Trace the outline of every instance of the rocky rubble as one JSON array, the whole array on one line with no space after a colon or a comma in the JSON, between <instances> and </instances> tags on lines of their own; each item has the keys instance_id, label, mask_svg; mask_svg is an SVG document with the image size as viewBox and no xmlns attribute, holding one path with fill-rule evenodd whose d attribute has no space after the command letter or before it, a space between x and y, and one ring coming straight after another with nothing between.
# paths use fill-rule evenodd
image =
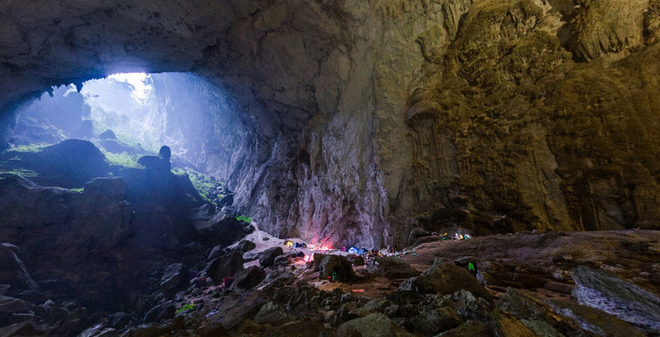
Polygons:
<instances>
[{"instance_id":1,"label":"rocky rubble","mask_svg":"<svg viewBox=\"0 0 660 337\"><path fill-rule=\"evenodd\" d=\"M657 240L656 233L640 241L634 231L598 234L574 233L549 238L544 234L527 234L478 238L473 241L435 242L415 248L419 255L404 255L395 263L403 268L417 268L419 275L408 278L368 272L368 266L353 266L355 276L349 280L328 281L321 273L320 264L341 266L348 260L330 251L328 255L315 255L316 261L307 263L296 257L294 248L283 248L287 260L275 265L263 266L256 260L247 263L244 269L233 274L234 283L226 288L219 279L201 286L191 282L174 293L162 292L144 313L91 315L70 304L59 305L50 301L38 306L16 297L3 297L0 306L5 314L11 312L12 317L32 313L29 319L17 320L0 331L14 337L26 331L53 331L45 319L47 310L69 321L68 326L85 327L84 336L357 336L627 336L659 335L654 327L658 287L639 278L627 280L605 269L609 254L641 260L655 256L659 253L657 241L645 249L628 256L630 244L611 251L603 251L600 241L580 256L575 253L569 261L566 251L586 238L596 242L606 237L615 241L642 243ZM520 263L519 273L537 259L556 266L553 272L558 282L576 283L572 295L522 280L522 286L492 285L502 273L484 277L490 265ZM476 277L461 263L477 252L482 253ZM171 264L160 281L168 284L181 268ZM618 264L617 273L623 275L634 273L638 265ZM513 259L512 251L525 252L530 261ZM241 248L235 244L228 255L239 259ZM541 248L533 243L542 238L550 244ZM219 258L203 259L199 264L211 264ZM71 317L85 317L83 325ZM563 246L552 245L553 240L562 240ZM554 254L561 254L565 260L553 259ZM619 312L611 311L614 307L627 309ZM432 261L431 265L422 271L426 263ZM260 250L269 249L257 243ZM54 310L67 310L56 314Z\"/></svg>"}]
</instances>

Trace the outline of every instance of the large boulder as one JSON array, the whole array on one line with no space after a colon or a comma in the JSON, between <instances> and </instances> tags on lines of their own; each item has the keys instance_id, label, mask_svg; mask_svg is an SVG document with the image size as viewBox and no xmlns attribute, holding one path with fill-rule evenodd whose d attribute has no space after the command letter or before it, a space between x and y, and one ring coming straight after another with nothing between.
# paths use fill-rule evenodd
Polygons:
<instances>
[{"instance_id":1,"label":"large boulder","mask_svg":"<svg viewBox=\"0 0 660 337\"><path fill-rule=\"evenodd\" d=\"M247 235L254 231L254 227L247 223L237 220L235 217L218 211L215 206L208 204L203 205L194 209L191 217L193 228L198 235L208 240L212 240L215 244L224 247L229 246L242 239Z\"/></svg>"},{"instance_id":2,"label":"large boulder","mask_svg":"<svg viewBox=\"0 0 660 337\"><path fill-rule=\"evenodd\" d=\"M408 278L419 275L421 273L416 270L410 266L407 262L399 258L393 257L381 257L376 259L376 263L368 268L370 271L384 276L390 278Z\"/></svg>"},{"instance_id":3,"label":"large boulder","mask_svg":"<svg viewBox=\"0 0 660 337\"><path fill-rule=\"evenodd\" d=\"M466 270L450 263L442 263L440 260L436 259L431 267L418 276L410 278L401 284L399 290L407 290L414 291L421 294L438 294L443 295L452 294L463 289L468 291L478 297L483 298L492 304L493 302L492 297L485 288L481 285L477 279Z\"/></svg>"},{"instance_id":4,"label":"large boulder","mask_svg":"<svg viewBox=\"0 0 660 337\"><path fill-rule=\"evenodd\" d=\"M29 166L40 174L32 179L40 185L73 188L81 187L87 182L96 177L105 176L109 173L109 166L104 155L95 145L88 141L76 139L68 139L54 145L46 147L40 152L34 153L26 159Z\"/></svg>"},{"instance_id":5,"label":"large boulder","mask_svg":"<svg viewBox=\"0 0 660 337\"><path fill-rule=\"evenodd\" d=\"M337 281L352 281L355 277L354 271L351 263L346 257L338 255L326 255L321 261L319 265L319 278L324 279L331 277L335 272Z\"/></svg>"},{"instance_id":6,"label":"large boulder","mask_svg":"<svg viewBox=\"0 0 660 337\"><path fill-rule=\"evenodd\" d=\"M190 270L184 265L179 263L175 263L168 266L165 271L161 279L160 284L160 290L165 293L171 292L187 284L190 277Z\"/></svg>"},{"instance_id":7,"label":"large boulder","mask_svg":"<svg viewBox=\"0 0 660 337\"><path fill-rule=\"evenodd\" d=\"M577 286L573 291L573 295L580 304L601 310L643 329L646 333L660 334L660 298L655 294L632 283L622 279L606 271L592 269L585 266L579 266L573 270L573 278Z\"/></svg>"},{"instance_id":8,"label":"large boulder","mask_svg":"<svg viewBox=\"0 0 660 337\"><path fill-rule=\"evenodd\" d=\"M242 255L238 252L235 251L228 254L219 257L211 261L207 266L205 270L206 274L216 283L221 283L223 279L228 277L232 277L238 273L239 271L243 270L243 263L244 263Z\"/></svg>"},{"instance_id":9,"label":"large boulder","mask_svg":"<svg viewBox=\"0 0 660 337\"><path fill-rule=\"evenodd\" d=\"M148 323L160 321L167 319L174 318L176 311L176 306L171 302L166 302L155 306L146 313L143 319L145 323Z\"/></svg>"},{"instance_id":10,"label":"large boulder","mask_svg":"<svg viewBox=\"0 0 660 337\"><path fill-rule=\"evenodd\" d=\"M352 336L371 337L394 336L413 336L400 326L393 322L385 315L381 313L375 313L365 317L354 319L342 324L337 331L337 336Z\"/></svg>"},{"instance_id":11,"label":"large boulder","mask_svg":"<svg viewBox=\"0 0 660 337\"><path fill-rule=\"evenodd\" d=\"M265 271L263 269L256 266L252 266L237 273L232 284L231 289L251 289L262 282L265 279L266 275Z\"/></svg>"},{"instance_id":12,"label":"large boulder","mask_svg":"<svg viewBox=\"0 0 660 337\"><path fill-rule=\"evenodd\" d=\"M275 258L283 254L283 249L280 247L274 247L267 249L260 254L259 259L260 265L264 267L268 267L273 266Z\"/></svg>"}]
</instances>

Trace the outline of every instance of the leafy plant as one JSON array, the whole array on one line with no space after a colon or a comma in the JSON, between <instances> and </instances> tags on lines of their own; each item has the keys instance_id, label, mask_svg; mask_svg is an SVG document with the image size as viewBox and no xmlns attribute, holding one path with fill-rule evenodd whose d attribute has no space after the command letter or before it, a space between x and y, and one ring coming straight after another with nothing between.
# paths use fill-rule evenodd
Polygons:
<instances>
[{"instance_id":1,"label":"leafy plant","mask_svg":"<svg viewBox=\"0 0 660 337\"><path fill-rule=\"evenodd\" d=\"M186 304L176 310L175 314L179 314L179 313L193 310L196 308L195 304Z\"/></svg>"}]
</instances>

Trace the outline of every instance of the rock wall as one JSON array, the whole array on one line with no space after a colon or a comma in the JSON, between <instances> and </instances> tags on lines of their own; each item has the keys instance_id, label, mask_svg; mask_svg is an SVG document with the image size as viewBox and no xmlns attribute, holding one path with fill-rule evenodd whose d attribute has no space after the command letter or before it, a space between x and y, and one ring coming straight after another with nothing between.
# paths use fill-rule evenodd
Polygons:
<instances>
[{"instance_id":1,"label":"rock wall","mask_svg":"<svg viewBox=\"0 0 660 337\"><path fill-rule=\"evenodd\" d=\"M271 233L336 243L375 246L404 243L414 223L436 229L462 225L483 234L533 228L556 230L588 230L658 226L658 139L654 131L658 123L658 0L519 0L352 0L170 1L165 3L112 0L95 3L68 0L55 3L46 1L10 1L0 4L0 100L3 110L55 84L83 81L117 71L193 71L225 91L228 107L243 114L239 136L225 133L213 135L220 145L234 138L238 151L227 161L228 151L208 151L208 171L230 181L230 187L237 191L236 205Z\"/></svg>"}]
</instances>

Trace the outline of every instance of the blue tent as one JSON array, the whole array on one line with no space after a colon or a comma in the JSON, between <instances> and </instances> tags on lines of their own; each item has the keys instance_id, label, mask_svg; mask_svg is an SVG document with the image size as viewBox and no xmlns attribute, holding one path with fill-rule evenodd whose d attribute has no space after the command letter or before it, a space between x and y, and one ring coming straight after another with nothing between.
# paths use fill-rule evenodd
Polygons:
<instances>
[{"instance_id":1,"label":"blue tent","mask_svg":"<svg viewBox=\"0 0 660 337\"><path fill-rule=\"evenodd\" d=\"M348 253L354 255L358 255L358 251L359 252L357 248L353 246L348 249Z\"/></svg>"}]
</instances>

